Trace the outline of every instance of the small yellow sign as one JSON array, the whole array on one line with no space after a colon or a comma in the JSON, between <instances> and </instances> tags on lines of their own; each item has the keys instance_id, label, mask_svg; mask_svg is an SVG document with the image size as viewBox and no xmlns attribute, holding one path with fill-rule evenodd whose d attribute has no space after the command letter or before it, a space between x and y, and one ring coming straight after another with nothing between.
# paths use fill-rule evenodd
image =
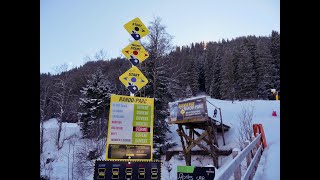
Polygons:
<instances>
[{"instance_id":1,"label":"small yellow sign","mask_svg":"<svg viewBox=\"0 0 320 180\"><path fill-rule=\"evenodd\" d=\"M148 80L136 66L134 66L120 76L119 79L128 89L131 93L135 94L137 92L148 83Z\"/></svg>"},{"instance_id":2,"label":"small yellow sign","mask_svg":"<svg viewBox=\"0 0 320 180\"><path fill-rule=\"evenodd\" d=\"M139 18L136 18L132 20L125 24L124 27L135 40L138 40L143 37L147 35L148 33L149 35L149 30L147 28L142 22Z\"/></svg>"},{"instance_id":3,"label":"small yellow sign","mask_svg":"<svg viewBox=\"0 0 320 180\"><path fill-rule=\"evenodd\" d=\"M148 53L138 41L134 41L122 50L122 52L129 61L135 66L142 62L147 58L149 57L149 55Z\"/></svg>"}]
</instances>

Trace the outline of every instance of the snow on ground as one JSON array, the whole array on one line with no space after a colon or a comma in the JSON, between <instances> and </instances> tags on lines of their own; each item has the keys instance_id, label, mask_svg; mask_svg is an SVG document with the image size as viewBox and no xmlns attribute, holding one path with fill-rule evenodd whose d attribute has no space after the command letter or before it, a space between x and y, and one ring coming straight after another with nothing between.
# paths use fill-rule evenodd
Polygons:
<instances>
[{"instance_id":1,"label":"snow on ground","mask_svg":"<svg viewBox=\"0 0 320 180\"><path fill-rule=\"evenodd\" d=\"M234 102L230 101L214 99L206 96L207 101L208 115L212 118L215 107L213 105L221 108L223 123L232 127L225 134L225 140L226 144L224 147L222 137L218 137L219 148L226 149L234 148L238 147L238 138L239 115L243 108L254 107L253 123L257 123L262 124L265 134L268 147L264 151L256 173L255 180L275 180L280 179L280 101L268 100L257 100L235 101ZM185 160L178 160L178 155L174 155L169 162L165 162L165 156L162 156L162 160L164 164L169 163L173 169L170 172L171 179L176 179L177 174L176 170L178 165L185 165ZM180 139L176 131L178 125L170 125L170 130L173 132L167 136L172 137L172 141L177 142L178 145L168 150L182 150ZM191 165L198 166L204 166L208 164L213 164L212 159L208 157L207 158L195 156L192 159ZM222 172L226 164L230 162L232 159L231 155L219 158L219 165L221 166L216 172L216 176ZM162 173L162 178L165 180L169 180L169 173L164 166ZM272 112L274 109L277 113L277 117L272 116ZM219 110L217 116L215 119L220 120ZM198 150L201 149L197 146L191 150ZM203 160L196 160L200 158Z\"/></svg>"},{"instance_id":2,"label":"snow on ground","mask_svg":"<svg viewBox=\"0 0 320 180\"><path fill-rule=\"evenodd\" d=\"M221 108L222 112L223 122L231 127L229 131L225 132L225 136L226 146L222 146L223 144L222 137L218 137L219 147L225 149L238 147L237 138L239 120L238 116L243 107L254 106L254 112L253 123L261 123L263 126L268 146L263 153L254 180L275 180L280 179L280 101L259 100L235 101L234 102L214 99L207 96L206 97L210 103L207 102L208 114L212 118L215 107L210 104L211 103ZM40 174L50 174L51 179L60 180L68 180L68 152L70 157L73 150L69 151L69 141L66 141L62 149L59 152L55 146L55 134L58 128L58 125L56 119L50 119L44 123L45 130L44 137L46 141L45 144L42 159L45 160L50 157L55 158L54 162L47 164L47 170L43 170ZM177 174L177 165L185 165L185 159L179 159L179 155L174 155L169 162L165 162L165 156L162 156L162 180L176 180ZM67 137L73 134L79 136L74 139L76 143L75 146L79 146L83 145L85 140L79 138L81 134L80 128L77 123L63 123L62 134L62 138ZM203 166L212 165L213 163L211 158L203 156L192 156L192 160L191 164L197 166ZM168 150L182 150L180 139L176 131L178 125L170 125L171 132L168 136L172 138L178 145ZM221 167L216 171L216 176L223 171L226 164L232 160L231 154L227 157L219 158L219 163ZM276 110L278 116L273 118L272 114L272 110ZM172 169L169 173L166 167L168 163ZM93 175L88 175L85 179L92 180ZM52 165L52 171L49 170L48 165ZM197 145L193 150L200 149ZM220 120L219 113L216 119ZM70 158L69 160L69 165L72 163ZM71 179L71 173L69 170L69 175Z\"/></svg>"},{"instance_id":3,"label":"snow on ground","mask_svg":"<svg viewBox=\"0 0 320 180\"><path fill-rule=\"evenodd\" d=\"M44 140L45 140L43 152L41 159L42 163L46 165L46 168L43 169L41 173L42 175L46 175L51 177L51 179L62 180L68 180L68 155L69 153L69 166L71 166L72 160L71 161L72 153L72 149L69 150L69 143L71 140L65 142L63 146L59 152L55 145L55 141L58 128L58 123L56 119L52 118L45 122L44 123ZM81 132L79 126L75 123L63 123L62 126L61 139L69 137L72 135L76 135L78 137L74 137L74 141L79 144L78 138L81 137ZM56 159L52 162L47 164L45 162L47 158L51 158ZM71 174L70 170L69 174Z\"/></svg>"}]
</instances>

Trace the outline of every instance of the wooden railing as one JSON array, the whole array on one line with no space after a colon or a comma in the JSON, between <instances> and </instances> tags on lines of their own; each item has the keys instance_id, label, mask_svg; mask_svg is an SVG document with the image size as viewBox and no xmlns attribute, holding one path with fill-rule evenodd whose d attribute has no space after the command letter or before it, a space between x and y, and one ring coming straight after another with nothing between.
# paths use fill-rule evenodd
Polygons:
<instances>
[{"instance_id":1,"label":"wooden railing","mask_svg":"<svg viewBox=\"0 0 320 180\"><path fill-rule=\"evenodd\" d=\"M246 141L245 146L243 150L239 152L238 150L234 149L232 153L234 159L227 165L226 166L222 173L218 174L215 180L225 180L229 179L234 173L234 179L237 180L252 180L255 171L257 167L258 161L259 161L263 151L263 146L261 142L261 138L262 138L261 134L257 134L256 137L252 136L252 142ZM241 164L246 157L247 164L247 168L242 177L241 174Z\"/></svg>"}]
</instances>

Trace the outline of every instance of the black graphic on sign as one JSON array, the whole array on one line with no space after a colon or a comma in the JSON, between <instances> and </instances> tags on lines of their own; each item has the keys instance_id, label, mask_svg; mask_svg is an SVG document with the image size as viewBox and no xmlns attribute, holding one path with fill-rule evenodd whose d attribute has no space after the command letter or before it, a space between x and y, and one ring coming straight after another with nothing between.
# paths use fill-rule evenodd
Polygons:
<instances>
[{"instance_id":1,"label":"black graphic on sign","mask_svg":"<svg viewBox=\"0 0 320 180\"><path fill-rule=\"evenodd\" d=\"M137 32L138 30L139 32L139 28L137 27L136 26L134 31L133 29L131 35L135 40L139 40L141 38L139 33L138 35Z\"/></svg>"},{"instance_id":2,"label":"black graphic on sign","mask_svg":"<svg viewBox=\"0 0 320 180\"><path fill-rule=\"evenodd\" d=\"M136 85L135 86L133 82L129 82L128 85L128 87L127 87L131 93L135 94L138 90L138 87Z\"/></svg>"},{"instance_id":3,"label":"black graphic on sign","mask_svg":"<svg viewBox=\"0 0 320 180\"><path fill-rule=\"evenodd\" d=\"M137 66L139 63L140 62L139 59L138 59L132 55L130 55L130 59L129 59L132 64L132 65Z\"/></svg>"}]
</instances>

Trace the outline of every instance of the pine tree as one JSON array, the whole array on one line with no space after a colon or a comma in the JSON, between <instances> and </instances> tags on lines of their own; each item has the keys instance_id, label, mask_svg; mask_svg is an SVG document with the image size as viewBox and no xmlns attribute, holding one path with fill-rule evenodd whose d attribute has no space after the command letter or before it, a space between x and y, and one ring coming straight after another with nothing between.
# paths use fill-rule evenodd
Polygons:
<instances>
[{"instance_id":1,"label":"pine tree","mask_svg":"<svg viewBox=\"0 0 320 180\"><path fill-rule=\"evenodd\" d=\"M264 40L260 39L257 44L257 55L256 59L258 74L259 72L258 81L258 94L259 98L263 99L267 99L270 94L271 94L269 90L273 88L272 79L272 58L268 43L269 41Z\"/></svg>"},{"instance_id":2,"label":"pine tree","mask_svg":"<svg viewBox=\"0 0 320 180\"><path fill-rule=\"evenodd\" d=\"M196 68L198 79L198 87L196 91L197 92L205 92L205 71L204 73L206 56L205 51L205 46L204 42L199 42L201 43L195 43L195 45L194 49L191 49L191 51L192 61L193 59L195 63L197 70Z\"/></svg>"},{"instance_id":3,"label":"pine tree","mask_svg":"<svg viewBox=\"0 0 320 180\"><path fill-rule=\"evenodd\" d=\"M191 89L192 95L194 96L198 93L199 89L199 82L198 84L199 77L197 69L195 60L190 58L189 68L188 66L187 70L188 74L186 77L186 82L189 86Z\"/></svg>"},{"instance_id":4,"label":"pine tree","mask_svg":"<svg viewBox=\"0 0 320 180\"><path fill-rule=\"evenodd\" d=\"M258 81L257 83L258 78L258 74L256 64L256 53L257 45L256 47L257 39L255 36L247 36L244 40L244 45L247 47L250 54L250 59L252 66L252 73L253 79L252 79L254 86L251 90L251 97L253 98L257 98L258 92L257 94L258 85Z\"/></svg>"},{"instance_id":5,"label":"pine tree","mask_svg":"<svg viewBox=\"0 0 320 180\"><path fill-rule=\"evenodd\" d=\"M241 45L240 50L240 55L238 61L239 61L238 68L238 72L239 76L238 79L238 84L240 89L239 94L240 92L240 98L243 99L250 99L254 98L254 92L256 87L255 80L254 72L253 68L253 64L251 60L251 55L247 47L243 45Z\"/></svg>"},{"instance_id":6,"label":"pine tree","mask_svg":"<svg viewBox=\"0 0 320 180\"><path fill-rule=\"evenodd\" d=\"M84 138L105 137L107 132L107 115L109 110L111 93L114 91L110 83L104 76L101 71L102 70L98 70L93 74L92 74L90 79L87 80L87 85L81 89L82 98L80 98L79 103L81 110L80 116L82 124L82 128L81 128Z\"/></svg>"},{"instance_id":7,"label":"pine tree","mask_svg":"<svg viewBox=\"0 0 320 180\"><path fill-rule=\"evenodd\" d=\"M272 79L274 85L273 89L274 88L278 91L280 91L280 35L278 32L274 31L272 31L271 38L271 45L270 49L272 57L273 70Z\"/></svg>"},{"instance_id":8,"label":"pine tree","mask_svg":"<svg viewBox=\"0 0 320 180\"><path fill-rule=\"evenodd\" d=\"M212 42L209 42L207 45L206 49L204 53L205 53L204 73L205 85L205 92L210 95L210 88L213 75L213 62L215 58L216 54L216 48L217 44Z\"/></svg>"},{"instance_id":9,"label":"pine tree","mask_svg":"<svg viewBox=\"0 0 320 180\"><path fill-rule=\"evenodd\" d=\"M216 50L215 57L213 61L213 66L212 70L213 72L210 87L210 96L214 98L219 99L221 98L220 90L221 78L220 74L221 68L221 59L223 55L223 51L222 46L220 43Z\"/></svg>"},{"instance_id":10,"label":"pine tree","mask_svg":"<svg viewBox=\"0 0 320 180\"><path fill-rule=\"evenodd\" d=\"M224 99L230 99L234 100L235 96L234 92L235 90L234 84L235 82L235 77L234 73L235 69L233 62L234 57L233 56L232 51L229 49L227 49L222 59L221 65L222 63L221 72L221 83L220 90L221 98Z\"/></svg>"}]
</instances>

